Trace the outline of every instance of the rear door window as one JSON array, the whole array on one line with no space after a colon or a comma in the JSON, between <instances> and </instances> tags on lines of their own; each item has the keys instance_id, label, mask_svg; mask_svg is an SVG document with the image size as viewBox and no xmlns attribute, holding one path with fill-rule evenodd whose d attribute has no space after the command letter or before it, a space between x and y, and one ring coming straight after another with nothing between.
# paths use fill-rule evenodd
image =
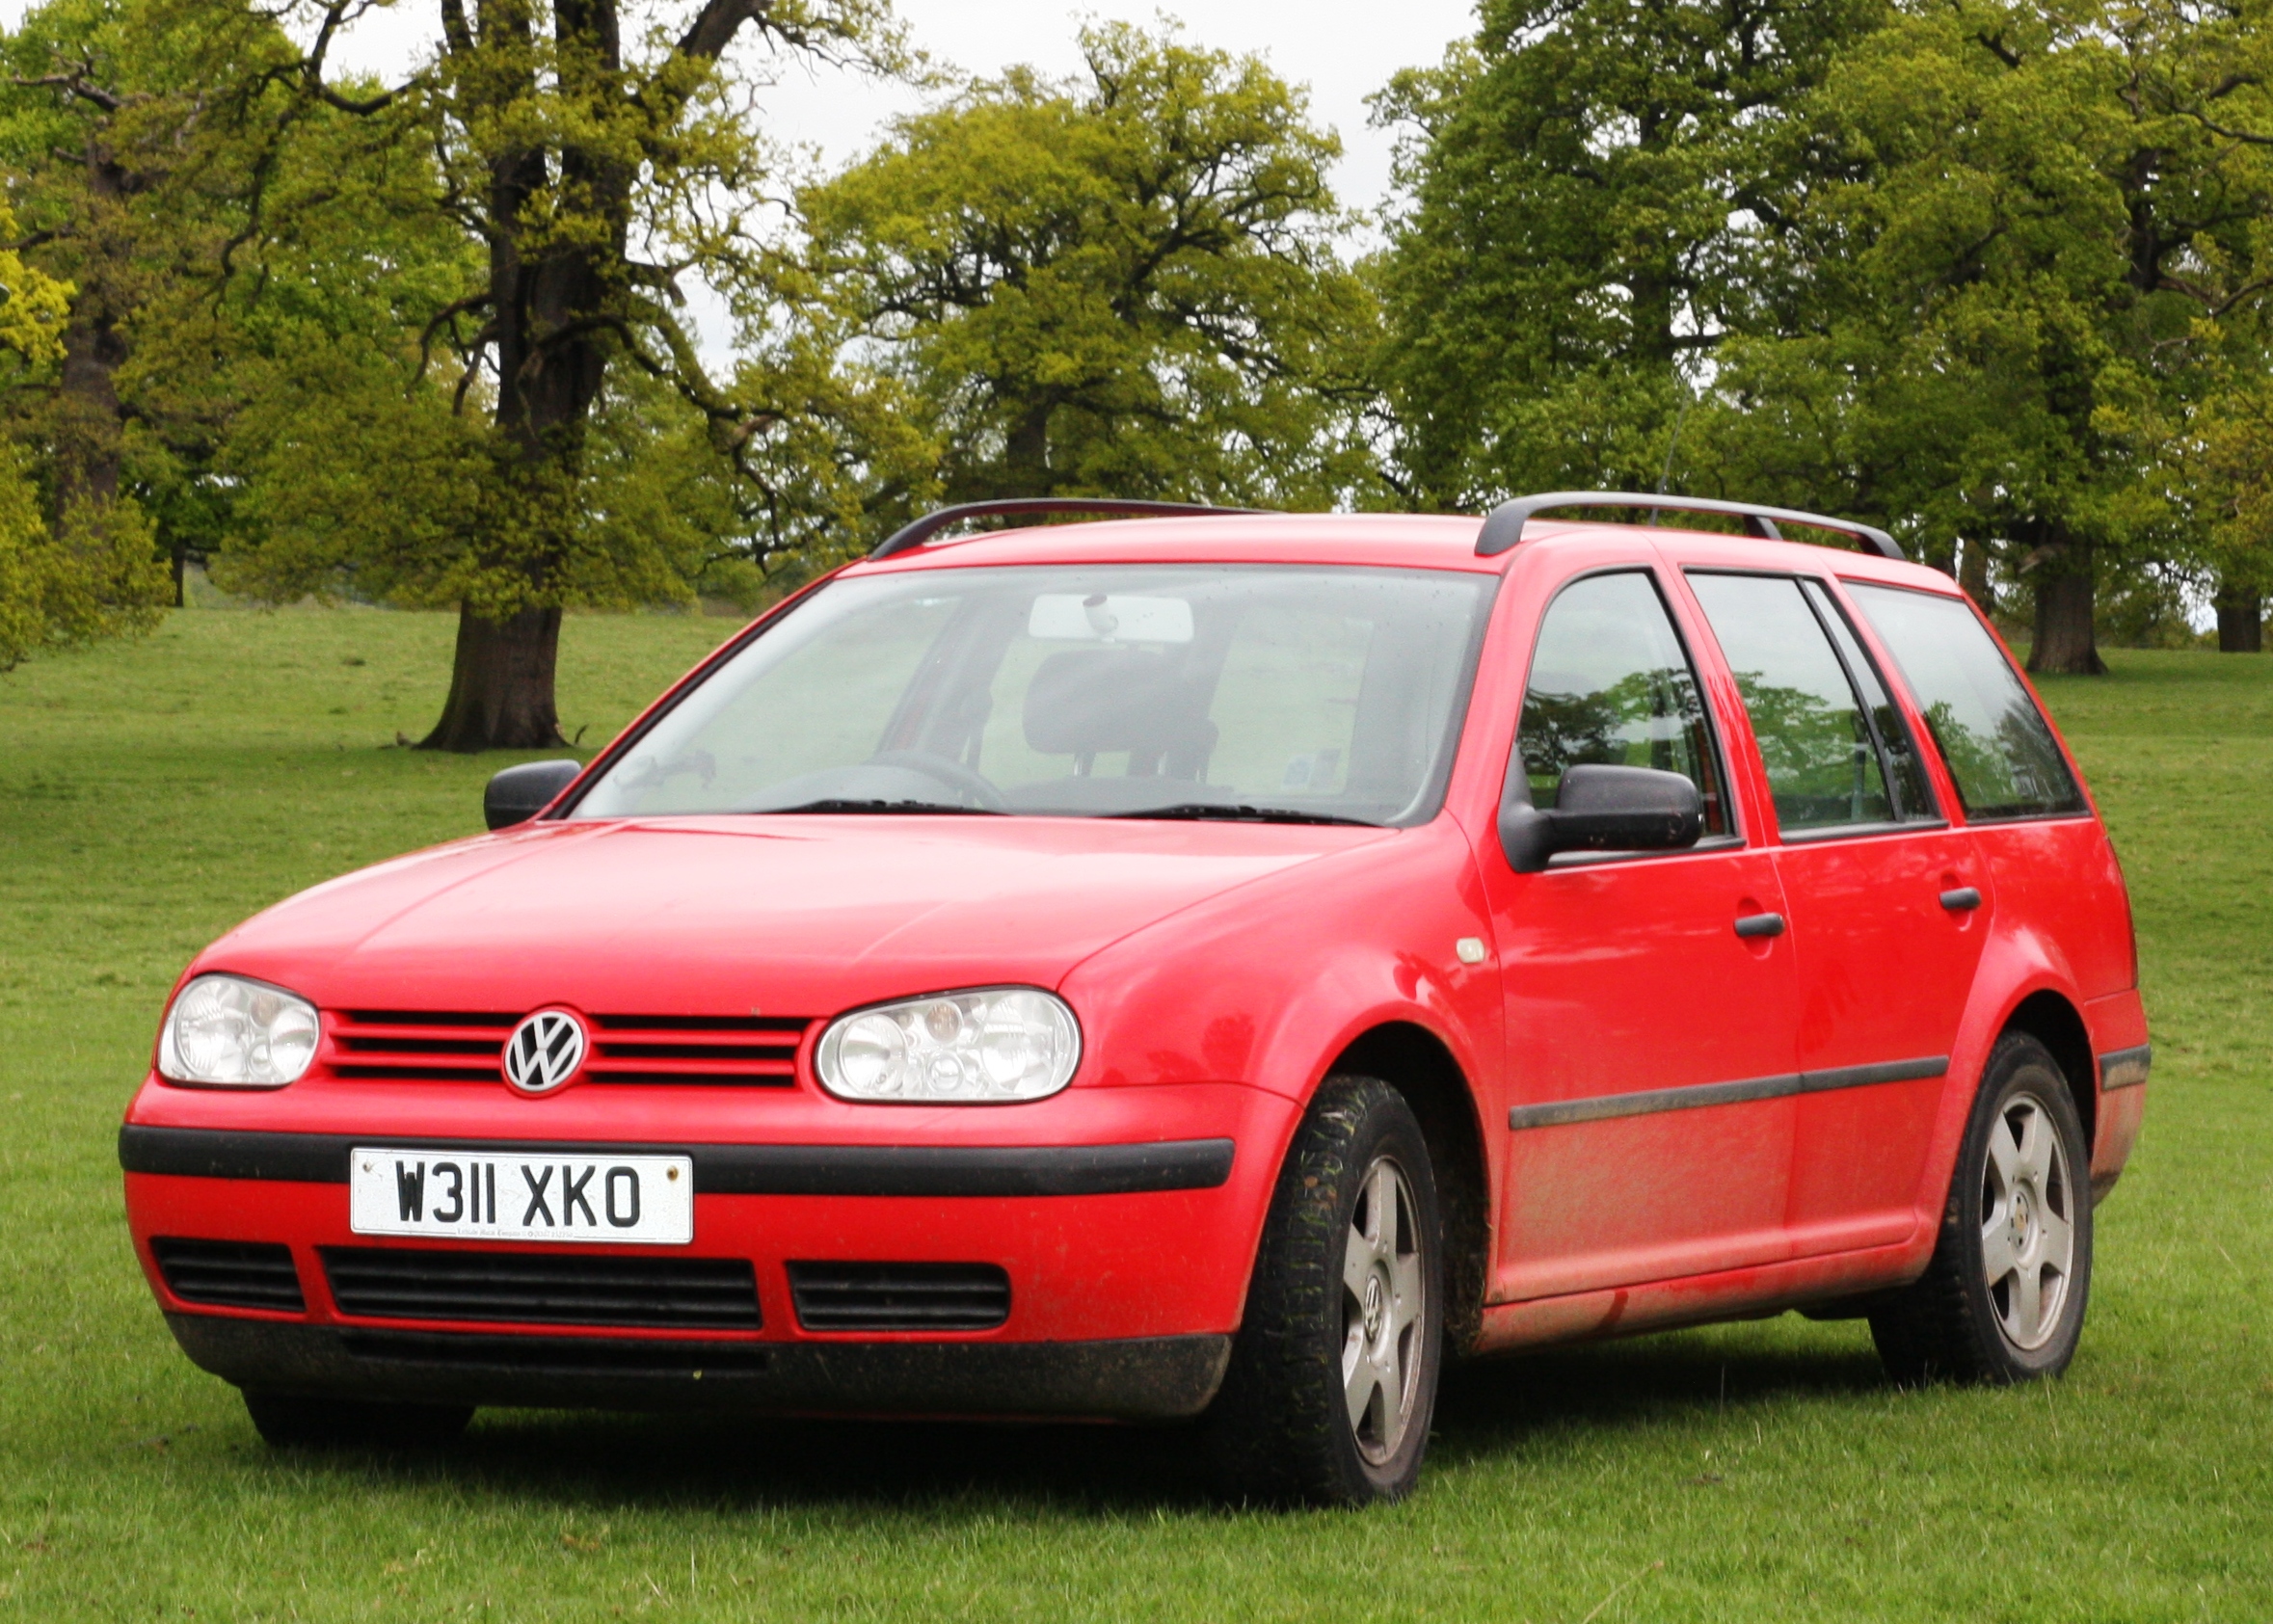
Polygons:
<instances>
[{"instance_id":1,"label":"rear door window","mask_svg":"<svg viewBox=\"0 0 2273 1624\"><path fill-rule=\"evenodd\" d=\"M1793 577L1698 572L1688 576L1746 702L1782 831L1799 834L1934 817L1910 741L1853 634L1820 588Z\"/></svg>"},{"instance_id":2,"label":"rear door window","mask_svg":"<svg viewBox=\"0 0 2273 1624\"><path fill-rule=\"evenodd\" d=\"M1965 600L1934 594L1849 581L1845 585L1897 665L1946 762L1967 819L1977 821L2071 814L2087 811L2084 798L2045 719L2007 658Z\"/></svg>"}]
</instances>

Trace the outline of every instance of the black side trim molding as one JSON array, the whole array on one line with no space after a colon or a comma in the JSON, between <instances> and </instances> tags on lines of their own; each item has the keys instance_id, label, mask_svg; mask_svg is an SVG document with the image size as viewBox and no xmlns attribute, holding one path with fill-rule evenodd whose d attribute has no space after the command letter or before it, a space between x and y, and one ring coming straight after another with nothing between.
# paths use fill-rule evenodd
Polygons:
<instances>
[{"instance_id":1,"label":"black side trim molding","mask_svg":"<svg viewBox=\"0 0 2273 1624\"><path fill-rule=\"evenodd\" d=\"M1236 1146L1230 1138L1079 1146L1009 1147L888 1147L834 1145L694 1145L430 1139L170 1128L128 1124L120 1131L120 1164L129 1173L333 1184L347 1183L349 1153L356 1144L383 1140L389 1148L485 1151L512 1154L684 1154L693 1158L696 1193L908 1196L1072 1196L1216 1188L1229 1181Z\"/></svg>"},{"instance_id":2,"label":"black side trim molding","mask_svg":"<svg viewBox=\"0 0 2273 1624\"><path fill-rule=\"evenodd\" d=\"M1512 1107L1509 1119L1510 1130L1531 1129L1821 1092L1943 1077L1949 1069L1947 1055L1829 1069L1717 1083L1652 1090Z\"/></svg>"},{"instance_id":3,"label":"black side trim molding","mask_svg":"<svg viewBox=\"0 0 2273 1624\"><path fill-rule=\"evenodd\" d=\"M2103 1053L2099 1056L2102 1092L2146 1084L2148 1080L2153 1057L2153 1045L2141 1045L2136 1047Z\"/></svg>"}]
</instances>

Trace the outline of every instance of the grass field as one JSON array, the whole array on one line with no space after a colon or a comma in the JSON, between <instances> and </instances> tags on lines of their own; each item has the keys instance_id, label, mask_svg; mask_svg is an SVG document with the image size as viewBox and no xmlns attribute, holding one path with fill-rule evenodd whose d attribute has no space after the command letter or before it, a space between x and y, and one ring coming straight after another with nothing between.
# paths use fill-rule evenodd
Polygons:
<instances>
[{"instance_id":1,"label":"grass field","mask_svg":"<svg viewBox=\"0 0 2273 1624\"><path fill-rule=\"evenodd\" d=\"M1425 1488L1410 1504L1363 1515L1235 1513L1209 1504L1173 1431L699 1423L485 1411L462 1447L429 1457L277 1457L258 1445L233 1394L176 1352L130 1259L112 1139L172 976L202 944L255 908L332 873L477 826L480 783L501 760L438 759L390 745L429 724L441 697L452 626L444 618L358 611L178 613L148 642L29 664L0 682L0 1613L32 1618L805 1617L1512 1619L1578 1624L1673 1619L2258 1620L2273 1617L2273 658L2118 652L2113 677L2050 689L2115 829L2135 894L2158 1056L2146 1138L2102 1220L2090 1327L2067 1380L2025 1390L1894 1393L1882 1383L1862 1327L1786 1318L1499 1362L1451 1377ZM728 628L719 621L644 617L574 619L565 639L562 711L594 746Z\"/></svg>"}]
</instances>

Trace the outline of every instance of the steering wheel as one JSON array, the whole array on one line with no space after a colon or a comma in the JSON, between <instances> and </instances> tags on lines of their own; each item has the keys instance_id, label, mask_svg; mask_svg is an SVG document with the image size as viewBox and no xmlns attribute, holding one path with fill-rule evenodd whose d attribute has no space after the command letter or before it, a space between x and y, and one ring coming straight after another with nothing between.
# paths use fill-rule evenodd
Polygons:
<instances>
[{"instance_id":1,"label":"steering wheel","mask_svg":"<svg viewBox=\"0 0 2273 1624\"><path fill-rule=\"evenodd\" d=\"M868 765L904 768L921 773L956 789L988 812L1006 812L1008 804L1001 789L985 776L949 757L923 750L903 749L883 752L869 759Z\"/></svg>"}]
</instances>

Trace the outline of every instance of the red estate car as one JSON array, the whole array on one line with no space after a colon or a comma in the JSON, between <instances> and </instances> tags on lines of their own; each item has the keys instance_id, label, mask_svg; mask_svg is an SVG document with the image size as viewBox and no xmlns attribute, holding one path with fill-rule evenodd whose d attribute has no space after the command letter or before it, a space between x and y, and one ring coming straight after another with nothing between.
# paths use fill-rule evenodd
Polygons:
<instances>
[{"instance_id":1,"label":"red estate car","mask_svg":"<svg viewBox=\"0 0 2273 1624\"><path fill-rule=\"evenodd\" d=\"M184 973L120 1139L134 1242L174 1335L195 1362L237 1386L271 1442L448 1436L481 1404L1163 1420L1193 1417L1232 1493L1335 1503L1398 1496L1417 1479L1442 1358L1774 1312L1867 1318L1893 1377L2023 1380L2066 1368L2086 1311L2094 1203L2117 1180L2140 1126L2150 1056L2123 877L2074 765L1991 628L1955 586L1864 525L1777 510L1616 493L1556 493L1460 518L1182 515L945 538L946 524L1022 503L938 514L752 624L593 760L514 767L492 783L489 834L388 862L291 897L220 939ZM1584 506L1741 514L1746 535L1529 519ZM1778 521L1844 531L1861 551L1784 542Z\"/></svg>"}]
</instances>

